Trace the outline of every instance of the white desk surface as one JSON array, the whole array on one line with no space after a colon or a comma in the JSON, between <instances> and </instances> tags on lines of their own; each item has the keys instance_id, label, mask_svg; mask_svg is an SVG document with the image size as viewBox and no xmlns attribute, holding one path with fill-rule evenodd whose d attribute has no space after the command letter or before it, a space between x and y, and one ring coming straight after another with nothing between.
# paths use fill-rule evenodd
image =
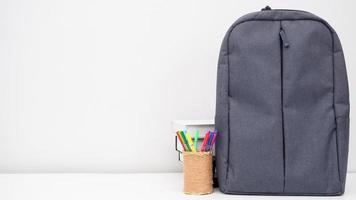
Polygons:
<instances>
[{"instance_id":1,"label":"white desk surface","mask_svg":"<svg viewBox=\"0 0 356 200\"><path fill-rule=\"evenodd\" d=\"M139 199L147 200L150 199L159 200L157 199L172 200L177 199L181 200L188 199L215 200L224 199L228 200L237 199L241 200L248 199L258 199L262 200L271 199L287 199L291 200L300 199L320 199L324 200L329 199L341 199L356 200L356 173L348 174L347 181L346 191L343 196L329 197L303 197L293 196L289 197L283 196L263 196L229 195L223 194L216 189L213 194L200 196L186 195L182 193L182 173L158 173L156 174L0 174L0 200L95 200L116 200Z\"/></svg>"}]
</instances>

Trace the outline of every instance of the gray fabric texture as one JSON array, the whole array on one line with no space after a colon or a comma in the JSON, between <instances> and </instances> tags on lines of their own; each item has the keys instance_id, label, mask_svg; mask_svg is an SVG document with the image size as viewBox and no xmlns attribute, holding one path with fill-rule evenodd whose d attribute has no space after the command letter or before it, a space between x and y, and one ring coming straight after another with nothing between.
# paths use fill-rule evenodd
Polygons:
<instances>
[{"instance_id":1,"label":"gray fabric texture","mask_svg":"<svg viewBox=\"0 0 356 200\"><path fill-rule=\"evenodd\" d=\"M340 195L344 193L347 165L349 133L349 99L347 75L343 53L339 39L334 30L322 19L308 12L288 10L271 10L251 13L238 19L228 31L222 43L218 65L216 111L215 122L219 134L216 145L217 172L220 190L225 193L234 194L316 195Z\"/></svg>"}]
</instances>

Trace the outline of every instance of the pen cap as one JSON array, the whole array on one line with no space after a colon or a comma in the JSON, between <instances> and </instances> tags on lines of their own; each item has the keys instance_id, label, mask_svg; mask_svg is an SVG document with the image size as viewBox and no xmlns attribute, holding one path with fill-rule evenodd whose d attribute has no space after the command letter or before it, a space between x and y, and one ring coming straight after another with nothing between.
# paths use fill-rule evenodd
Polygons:
<instances>
[{"instance_id":1,"label":"pen cap","mask_svg":"<svg viewBox=\"0 0 356 200\"><path fill-rule=\"evenodd\" d=\"M189 194L193 194L197 195L208 194L213 192L213 184L212 161L212 156L211 152L183 152L184 159L183 163L184 181L184 193Z\"/></svg>"}]
</instances>

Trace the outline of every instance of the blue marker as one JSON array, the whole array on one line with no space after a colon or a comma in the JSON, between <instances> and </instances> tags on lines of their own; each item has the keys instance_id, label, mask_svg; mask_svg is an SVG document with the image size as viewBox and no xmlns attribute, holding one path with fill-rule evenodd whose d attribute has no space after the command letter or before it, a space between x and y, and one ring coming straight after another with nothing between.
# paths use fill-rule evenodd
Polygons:
<instances>
[{"instance_id":1,"label":"blue marker","mask_svg":"<svg viewBox=\"0 0 356 200\"><path fill-rule=\"evenodd\" d=\"M209 137L209 138L207 146L206 151L209 151L211 147L212 139L213 141L214 132L210 132Z\"/></svg>"}]
</instances>

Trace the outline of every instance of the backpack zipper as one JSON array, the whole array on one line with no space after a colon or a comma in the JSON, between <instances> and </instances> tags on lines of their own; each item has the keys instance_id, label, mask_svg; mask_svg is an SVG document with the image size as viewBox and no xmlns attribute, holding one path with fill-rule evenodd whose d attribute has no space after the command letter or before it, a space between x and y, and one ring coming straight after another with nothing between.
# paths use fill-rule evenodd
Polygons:
<instances>
[{"instance_id":1,"label":"backpack zipper","mask_svg":"<svg viewBox=\"0 0 356 200\"><path fill-rule=\"evenodd\" d=\"M289 42L286 34L283 28L281 28L279 34L284 47L287 48L289 47Z\"/></svg>"},{"instance_id":2,"label":"backpack zipper","mask_svg":"<svg viewBox=\"0 0 356 200\"><path fill-rule=\"evenodd\" d=\"M285 135L284 116L284 70L284 53L285 49L289 47L289 43L285 32L282 26L282 22L280 20L280 30L279 34L280 38L280 61L281 63L280 67L281 75L281 83L280 81L281 87L281 109L282 129L282 133L283 145L282 143L283 149L283 194L285 190L286 165L286 161L285 144Z\"/></svg>"},{"instance_id":3,"label":"backpack zipper","mask_svg":"<svg viewBox=\"0 0 356 200\"><path fill-rule=\"evenodd\" d=\"M284 47L287 48L289 47L289 42L286 34L283 28L281 26L279 34L282 41ZM267 7L261 9L262 12L267 11L272 11L270 10L279 11L293 11L304 12L308 13L305 11L298 10L284 9L273 9L269 6L265 6Z\"/></svg>"}]
</instances>

